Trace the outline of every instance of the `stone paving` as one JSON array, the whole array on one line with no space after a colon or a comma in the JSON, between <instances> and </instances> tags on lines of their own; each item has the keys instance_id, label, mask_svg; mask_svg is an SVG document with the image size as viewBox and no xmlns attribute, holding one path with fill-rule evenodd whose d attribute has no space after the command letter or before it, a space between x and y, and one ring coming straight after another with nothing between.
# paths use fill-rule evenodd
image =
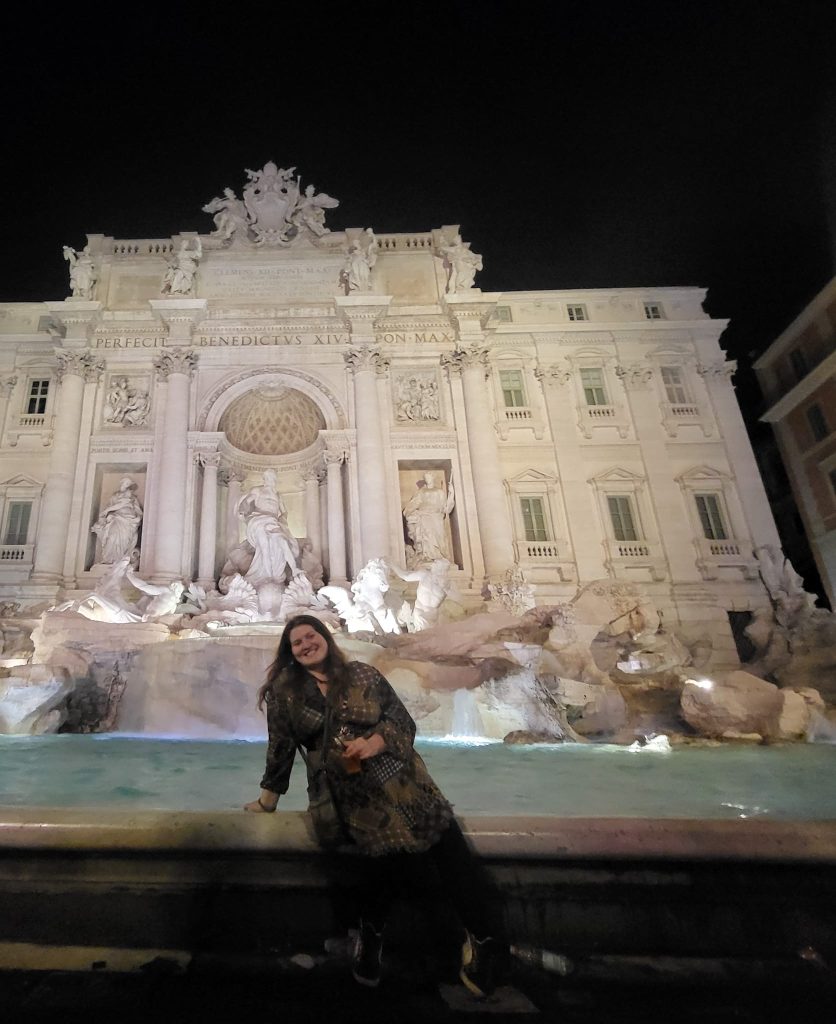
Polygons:
<instances>
[{"instance_id":1,"label":"stone paving","mask_svg":"<svg viewBox=\"0 0 836 1024\"><path fill-rule=\"evenodd\" d=\"M648 962L643 972L636 963L627 971L604 965L580 970L577 977L561 978L527 968L516 969L493 1001L485 1003L469 998L451 975L426 962L388 962L379 990L362 989L351 980L344 962L330 960L306 970L285 960L270 962L249 958L223 962L212 958L195 962L185 974L163 961L142 973L80 972L0 972L0 1017L11 1024L46 1021L155 1021L188 1024L192 1021L228 1023L362 1021L366 1024L470 1021L559 1021L563 1024L625 1024L629 1022L679 1024L755 1024L790 1021L794 1024L832 1024L836 1017L836 988L833 973L811 966L772 974L752 970L707 984L673 977Z\"/></svg>"}]
</instances>

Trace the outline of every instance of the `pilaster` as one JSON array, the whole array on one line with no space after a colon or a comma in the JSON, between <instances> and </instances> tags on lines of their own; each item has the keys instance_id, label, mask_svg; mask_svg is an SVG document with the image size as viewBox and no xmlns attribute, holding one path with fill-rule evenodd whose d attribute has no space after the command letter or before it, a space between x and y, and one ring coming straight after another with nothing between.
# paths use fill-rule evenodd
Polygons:
<instances>
[{"instance_id":1,"label":"pilaster","mask_svg":"<svg viewBox=\"0 0 836 1024\"><path fill-rule=\"evenodd\" d=\"M465 414L470 444L476 507L486 575L492 578L500 576L514 563L513 535L506 496L502 481L497 442L486 398L485 383L489 373L487 349L477 343L467 349L461 348L441 356L442 364L451 374L461 374L464 394Z\"/></svg>"}]
</instances>

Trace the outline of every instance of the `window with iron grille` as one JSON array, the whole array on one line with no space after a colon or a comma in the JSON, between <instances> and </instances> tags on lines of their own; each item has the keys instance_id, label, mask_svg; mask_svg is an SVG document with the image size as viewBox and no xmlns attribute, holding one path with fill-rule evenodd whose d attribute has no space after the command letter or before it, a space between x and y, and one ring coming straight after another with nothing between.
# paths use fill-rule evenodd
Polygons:
<instances>
[{"instance_id":1,"label":"window with iron grille","mask_svg":"<svg viewBox=\"0 0 836 1024\"><path fill-rule=\"evenodd\" d=\"M587 312L585 305L579 304L567 305L568 319L571 321L584 321L588 320Z\"/></svg>"},{"instance_id":2,"label":"window with iron grille","mask_svg":"<svg viewBox=\"0 0 836 1024\"><path fill-rule=\"evenodd\" d=\"M658 303L644 302L644 310L645 318L649 320L660 320L664 318L661 304Z\"/></svg>"}]
</instances>

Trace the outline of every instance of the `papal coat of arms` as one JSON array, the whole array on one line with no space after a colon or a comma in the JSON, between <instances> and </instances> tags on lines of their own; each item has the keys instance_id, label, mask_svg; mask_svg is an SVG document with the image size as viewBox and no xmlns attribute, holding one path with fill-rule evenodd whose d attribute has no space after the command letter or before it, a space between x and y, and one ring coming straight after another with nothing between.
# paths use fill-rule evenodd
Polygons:
<instances>
[{"instance_id":1,"label":"papal coat of arms","mask_svg":"<svg viewBox=\"0 0 836 1024\"><path fill-rule=\"evenodd\" d=\"M294 176L295 166L284 170L270 160L260 171L245 170L248 178L240 200L232 189L225 188L222 196L214 198L202 208L204 212L213 214L216 227L211 236L224 242L247 241L259 246L287 246L305 234L318 238L329 232L324 222L325 210L336 208L339 204L337 200L324 193L316 193L313 185L307 185L303 193L300 176Z\"/></svg>"}]
</instances>

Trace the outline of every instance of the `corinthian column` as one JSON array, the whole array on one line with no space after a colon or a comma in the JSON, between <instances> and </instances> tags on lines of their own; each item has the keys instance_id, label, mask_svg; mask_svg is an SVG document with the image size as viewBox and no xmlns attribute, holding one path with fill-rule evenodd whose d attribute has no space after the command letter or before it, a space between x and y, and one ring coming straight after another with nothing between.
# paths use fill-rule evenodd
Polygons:
<instances>
[{"instance_id":1,"label":"corinthian column","mask_svg":"<svg viewBox=\"0 0 836 1024\"><path fill-rule=\"evenodd\" d=\"M359 487L362 498L360 503L361 547L363 565L371 559L389 556L389 523L384 448L381 431L376 375L388 370L388 361L381 356L379 350L364 347L345 353L345 361L354 375L356 441L357 447L357 470Z\"/></svg>"},{"instance_id":2,"label":"corinthian column","mask_svg":"<svg viewBox=\"0 0 836 1024\"><path fill-rule=\"evenodd\" d=\"M219 452L200 452L199 459L204 469L201 502L201 510L198 561L198 584L206 589L215 588L215 557L217 542L217 505L218 471L221 456Z\"/></svg>"},{"instance_id":3,"label":"corinthian column","mask_svg":"<svg viewBox=\"0 0 836 1024\"><path fill-rule=\"evenodd\" d=\"M60 386L54 424L52 450L36 544L32 582L59 583L61 578L68 535L67 528L70 516L79 445L85 381L89 375L103 372L104 364L88 351L78 350L69 351L59 350L56 354L58 365L55 377Z\"/></svg>"},{"instance_id":4,"label":"corinthian column","mask_svg":"<svg viewBox=\"0 0 836 1024\"><path fill-rule=\"evenodd\" d=\"M305 488L306 533L311 542L314 554L321 560L322 556L322 536L320 524L320 511L319 488L321 471L315 466L309 466L301 473Z\"/></svg>"},{"instance_id":5,"label":"corinthian column","mask_svg":"<svg viewBox=\"0 0 836 1024\"><path fill-rule=\"evenodd\" d=\"M322 453L326 468L327 500L328 551L329 557L328 569L330 585L348 587L346 575L346 555L345 522L341 465L346 459L346 453L335 448L330 448Z\"/></svg>"},{"instance_id":6,"label":"corinthian column","mask_svg":"<svg viewBox=\"0 0 836 1024\"><path fill-rule=\"evenodd\" d=\"M489 375L487 350L474 345L471 349L461 349L442 355L442 365L446 366L450 373L461 373L465 408L465 415L470 451L477 517L486 573L490 578L502 574L514 563L513 536L501 474L496 436L491 417L485 382Z\"/></svg>"},{"instance_id":7,"label":"corinthian column","mask_svg":"<svg viewBox=\"0 0 836 1024\"><path fill-rule=\"evenodd\" d=\"M153 564L155 582L170 582L181 577L182 571L188 465L187 460L187 440L189 405L189 381L197 362L197 353L187 349L173 348L160 353L154 360L158 380L167 382L167 388L161 449L157 456L157 465L155 550Z\"/></svg>"}]
</instances>

